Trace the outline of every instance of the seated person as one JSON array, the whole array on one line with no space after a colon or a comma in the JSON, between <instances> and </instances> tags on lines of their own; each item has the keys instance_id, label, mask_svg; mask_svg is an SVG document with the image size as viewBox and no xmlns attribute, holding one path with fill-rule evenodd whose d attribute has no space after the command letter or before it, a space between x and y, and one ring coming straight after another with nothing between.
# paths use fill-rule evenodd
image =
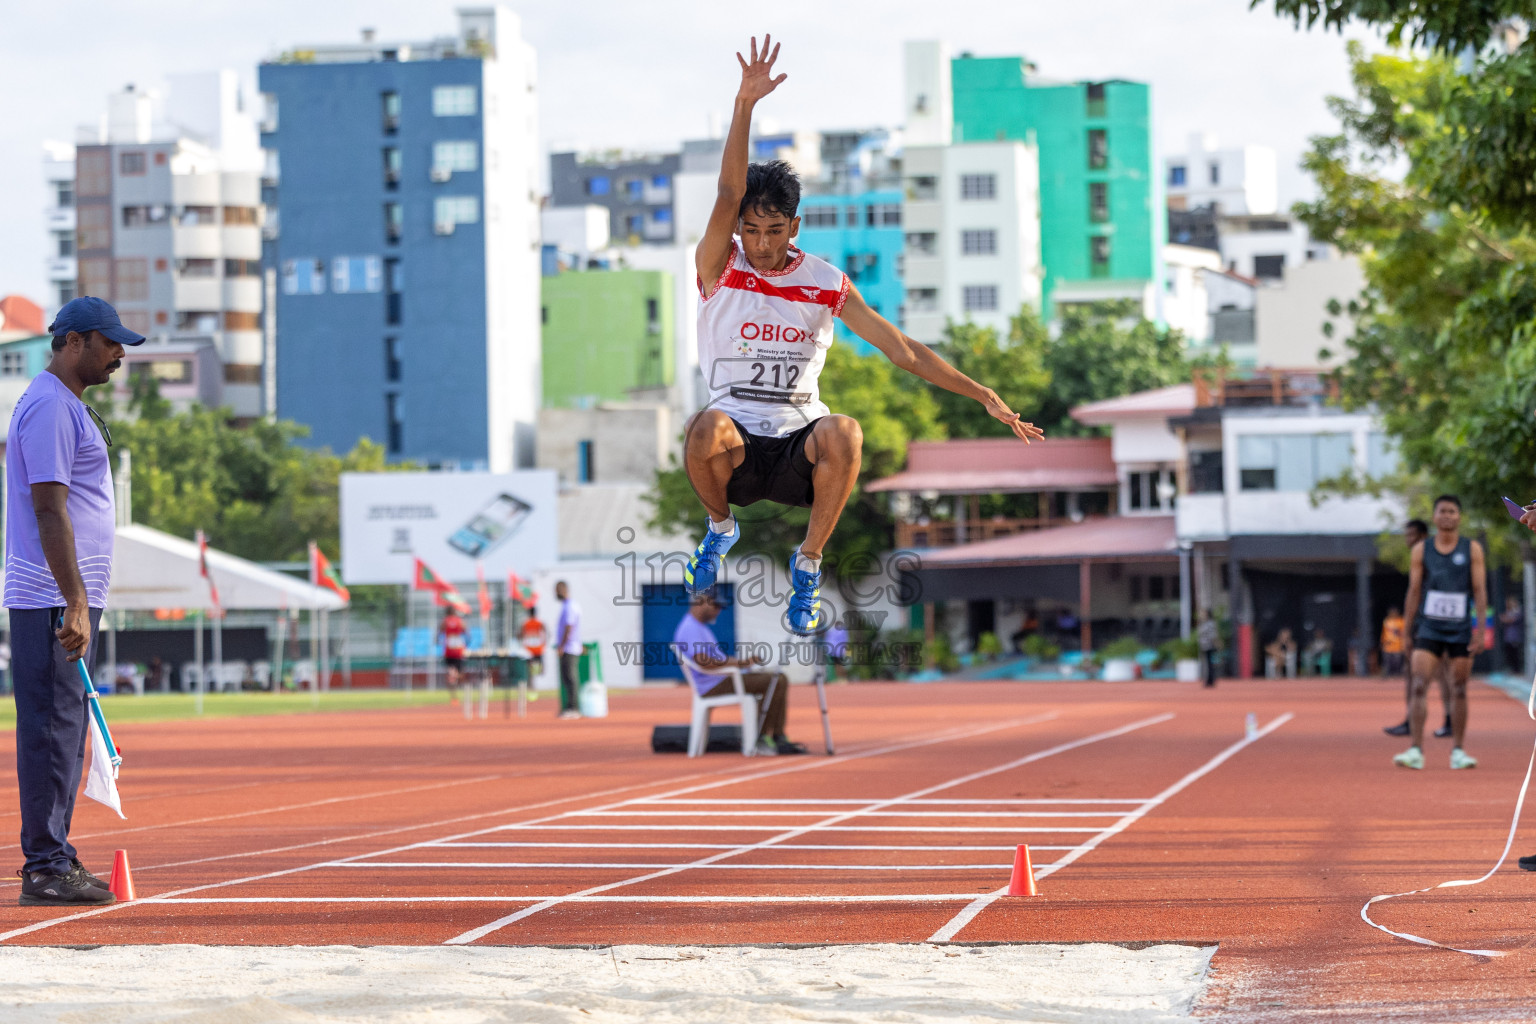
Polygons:
<instances>
[{"instance_id":1,"label":"seated person","mask_svg":"<svg viewBox=\"0 0 1536 1024\"><path fill-rule=\"evenodd\" d=\"M1270 671L1268 673L1272 678L1282 673L1289 677L1293 677L1295 672L1295 657L1297 646L1289 627L1283 627L1273 642L1264 648L1269 664Z\"/></svg>"},{"instance_id":2,"label":"seated person","mask_svg":"<svg viewBox=\"0 0 1536 1024\"><path fill-rule=\"evenodd\" d=\"M1385 675L1394 677L1403 673L1404 665L1405 620L1399 608L1393 605L1383 622L1380 639L1383 671Z\"/></svg>"},{"instance_id":3,"label":"seated person","mask_svg":"<svg viewBox=\"0 0 1536 1024\"><path fill-rule=\"evenodd\" d=\"M1331 659L1333 644L1321 627L1314 629L1314 634L1305 651L1304 661L1307 671L1314 674L1322 674L1322 663L1324 659Z\"/></svg>"},{"instance_id":4,"label":"seated person","mask_svg":"<svg viewBox=\"0 0 1536 1024\"><path fill-rule=\"evenodd\" d=\"M673 641L678 652L706 671L693 677L700 697L711 697L734 693L734 687L729 676L709 674L707 670L734 667L749 669L759 663L753 660L727 657L710 626L718 617L720 609L712 593L706 591L693 596L689 612L683 616L674 634ZM789 684L785 674L759 671L744 671L742 675L745 691L762 698L772 689L757 749L759 755L803 754L808 751L804 745L790 741L785 734Z\"/></svg>"}]
</instances>

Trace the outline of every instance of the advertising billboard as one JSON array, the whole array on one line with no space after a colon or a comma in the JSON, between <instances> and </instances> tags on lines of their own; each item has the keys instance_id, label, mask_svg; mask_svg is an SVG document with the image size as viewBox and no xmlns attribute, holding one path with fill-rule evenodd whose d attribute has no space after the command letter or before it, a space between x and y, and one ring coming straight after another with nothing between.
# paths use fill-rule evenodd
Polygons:
<instances>
[{"instance_id":1,"label":"advertising billboard","mask_svg":"<svg viewBox=\"0 0 1536 1024\"><path fill-rule=\"evenodd\" d=\"M512 571L524 576L557 561L557 473L552 470L530 470L507 473L471 472L398 472L342 474L340 482L341 572L346 584L398 584L411 582L417 557L446 580L461 583L475 580L477 560L490 580Z\"/></svg>"}]
</instances>

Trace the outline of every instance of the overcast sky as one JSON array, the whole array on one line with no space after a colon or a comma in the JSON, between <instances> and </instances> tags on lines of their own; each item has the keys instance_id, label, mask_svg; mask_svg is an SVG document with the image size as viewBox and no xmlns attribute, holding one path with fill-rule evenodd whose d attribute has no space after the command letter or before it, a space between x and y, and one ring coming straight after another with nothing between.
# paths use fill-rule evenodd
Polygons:
<instances>
[{"instance_id":1,"label":"overcast sky","mask_svg":"<svg viewBox=\"0 0 1536 1024\"><path fill-rule=\"evenodd\" d=\"M544 146L666 148L706 133L711 113L727 117L738 73L732 53L752 34L770 30L784 44L779 67L791 77L759 110L782 128L831 128L896 124L901 116L901 44L908 39L946 38L956 52L1028 56L1049 77L1067 79L1127 78L1151 83L1158 154L1182 152L1190 132L1213 131L1226 143L1267 143L1279 152L1281 203L1308 195L1308 184L1295 166L1309 135L1333 129L1323 99L1348 90L1344 43L1338 35L1296 31L1275 17L1269 4L1250 12L1245 0L1077 0L1069 4L1039 0L780 0L752 14L748 5L667 0L527 0L511 4L539 55L541 136ZM0 295L18 292L45 303L42 141L51 138L72 141L76 124L95 122L107 94L130 82L149 86L167 74L230 67L251 78L262 57L298 44L352 41L363 26L375 27L381 39L423 39L456 31L455 5L442 0L48 0L10 0L0 43Z\"/></svg>"}]
</instances>

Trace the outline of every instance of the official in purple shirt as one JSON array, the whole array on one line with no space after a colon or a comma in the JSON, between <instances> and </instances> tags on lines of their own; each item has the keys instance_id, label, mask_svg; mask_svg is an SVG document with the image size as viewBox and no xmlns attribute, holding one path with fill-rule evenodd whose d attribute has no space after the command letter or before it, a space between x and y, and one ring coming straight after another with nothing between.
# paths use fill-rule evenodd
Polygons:
<instances>
[{"instance_id":1,"label":"official in purple shirt","mask_svg":"<svg viewBox=\"0 0 1536 1024\"><path fill-rule=\"evenodd\" d=\"M73 663L85 656L90 663L110 583L116 510L108 454L110 435L81 398L86 387L107 383L122 361L125 346L142 344L145 337L125 328L111 305L96 297L80 297L64 305L51 327L53 352L48 367L31 382L17 403L8 429L4 605L9 611L17 720L17 765L21 815L22 905L95 905L115 902L105 882L86 871L68 837L83 766L88 717L84 688Z\"/></svg>"}]
</instances>

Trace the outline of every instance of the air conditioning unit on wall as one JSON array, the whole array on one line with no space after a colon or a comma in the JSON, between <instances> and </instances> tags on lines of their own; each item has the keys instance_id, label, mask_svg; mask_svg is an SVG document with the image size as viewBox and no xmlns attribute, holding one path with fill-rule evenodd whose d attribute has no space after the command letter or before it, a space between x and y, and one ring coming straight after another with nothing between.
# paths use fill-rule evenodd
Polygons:
<instances>
[{"instance_id":1,"label":"air conditioning unit on wall","mask_svg":"<svg viewBox=\"0 0 1536 1024\"><path fill-rule=\"evenodd\" d=\"M451 169L444 167L433 167L430 171L431 182L442 183L449 181L452 175Z\"/></svg>"}]
</instances>

